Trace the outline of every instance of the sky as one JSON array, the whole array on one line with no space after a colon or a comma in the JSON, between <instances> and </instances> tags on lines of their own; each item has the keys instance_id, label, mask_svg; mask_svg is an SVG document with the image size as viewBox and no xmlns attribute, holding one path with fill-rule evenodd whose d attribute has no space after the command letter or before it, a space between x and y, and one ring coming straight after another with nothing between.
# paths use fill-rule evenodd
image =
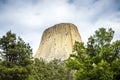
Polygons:
<instances>
[{"instance_id":1,"label":"sky","mask_svg":"<svg viewBox=\"0 0 120 80\"><path fill-rule=\"evenodd\" d=\"M22 37L25 42L31 44L29 45L33 48L33 52L34 54L36 53L40 43L41 37L43 32L46 28L56 25L54 24L65 23L72 23L76 25L77 26L83 42L86 43L88 38L92 35L94 34L95 30L97 30L102 27L107 28L105 29L112 28L115 32L114 39L112 40L120 40L120 0L0 0L0 37L1 37L6 34L6 32L11 30L14 33L16 33L16 35Z\"/></svg>"}]
</instances>

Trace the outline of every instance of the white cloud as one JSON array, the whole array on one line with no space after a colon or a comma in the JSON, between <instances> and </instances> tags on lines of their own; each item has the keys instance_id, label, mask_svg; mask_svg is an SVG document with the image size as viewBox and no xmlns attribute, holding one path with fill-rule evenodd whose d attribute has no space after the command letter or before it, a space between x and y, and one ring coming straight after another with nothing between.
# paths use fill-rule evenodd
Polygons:
<instances>
[{"instance_id":1,"label":"white cloud","mask_svg":"<svg viewBox=\"0 0 120 80\"><path fill-rule=\"evenodd\" d=\"M68 22L73 23L77 26L79 30L83 40L85 42L87 41L88 37L94 33L94 31L100 27L105 27L107 28L112 27L116 32L116 39L120 39L119 33L120 29L120 11L117 10L119 7L114 0L87 0L89 1L81 0L51 0L17 0L19 1L11 0L7 0L6 4L2 4L1 9L0 18L0 22L2 30L0 30L1 35L2 34L8 30L12 30L22 37L25 41L30 43L33 49L34 53L35 53L37 49L40 42L40 38L42 34L42 33L45 29L58 23Z\"/></svg>"}]
</instances>

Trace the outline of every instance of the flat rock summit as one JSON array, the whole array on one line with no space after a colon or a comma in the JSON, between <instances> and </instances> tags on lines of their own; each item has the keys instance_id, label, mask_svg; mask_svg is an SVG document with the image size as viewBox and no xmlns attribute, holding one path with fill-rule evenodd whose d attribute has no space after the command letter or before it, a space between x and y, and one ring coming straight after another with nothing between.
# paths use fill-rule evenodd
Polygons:
<instances>
[{"instance_id":1,"label":"flat rock summit","mask_svg":"<svg viewBox=\"0 0 120 80\"><path fill-rule=\"evenodd\" d=\"M46 61L50 61L54 59L59 59L64 60L69 59L67 58L71 55L69 54L72 54L73 44L74 46L75 41L82 42L81 37L77 28L74 24L68 23L59 23L61 24L57 24L47 29L43 32L42 38L37 52L34 57L35 58L41 59L40 58Z\"/></svg>"}]
</instances>

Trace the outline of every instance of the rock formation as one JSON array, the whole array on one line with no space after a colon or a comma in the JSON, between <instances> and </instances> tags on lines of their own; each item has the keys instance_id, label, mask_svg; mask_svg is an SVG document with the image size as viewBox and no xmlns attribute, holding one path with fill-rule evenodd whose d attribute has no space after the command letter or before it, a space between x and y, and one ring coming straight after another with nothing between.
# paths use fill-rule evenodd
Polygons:
<instances>
[{"instance_id":1,"label":"rock formation","mask_svg":"<svg viewBox=\"0 0 120 80\"><path fill-rule=\"evenodd\" d=\"M73 46L75 42L75 41L82 42L80 35L77 28L74 24L68 23L60 23L62 24L57 24L52 27L49 28L44 31L41 41L40 45L37 52L34 57L34 58L38 58L38 59L42 58L43 60L48 61L55 59L59 59L63 60L68 59L68 58L72 52Z\"/></svg>"}]
</instances>

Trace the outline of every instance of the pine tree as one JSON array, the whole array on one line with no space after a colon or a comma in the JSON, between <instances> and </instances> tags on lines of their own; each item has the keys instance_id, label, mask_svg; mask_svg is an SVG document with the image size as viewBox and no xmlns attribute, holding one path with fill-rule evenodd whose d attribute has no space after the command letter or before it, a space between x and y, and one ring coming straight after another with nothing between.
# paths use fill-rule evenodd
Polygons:
<instances>
[{"instance_id":1,"label":"pine tree","mask_svg":"<svg viewBox=\"0 0 120 80\"><path fill-rule=\"evenodd\" d=\"M1 38L0 39L0 59L1 57L0 66L0 80L29 80L29 78L32 72L32 60L31 62L32 55L32 51L31 47L22 40L22 38L18 37L17 39L16 35L17 34L15 34L10 31L5 34L7 35L5 35Z\"/></svg>"},{"instance_id":2,"label":"pine tree","mask_svg":"<svg viewBox=\"0 0 120 80\"><path fill-rule=\"evenodd\" d=\"M114 42L112 42L113 37L114 33L114 32L111 28L107 30L104 28L100 28L99 30L95 31L95 34L88 39L87 46L83 46L85 45L82 43L76 42L74 46L74 54L71 54L71 55L67 62L67 66L71 68L71 69L76 71L75 78L77 80L118 80L120 79L119 75L120 77L120 40L118 40Z\"/></svg>"}]
</instances>

